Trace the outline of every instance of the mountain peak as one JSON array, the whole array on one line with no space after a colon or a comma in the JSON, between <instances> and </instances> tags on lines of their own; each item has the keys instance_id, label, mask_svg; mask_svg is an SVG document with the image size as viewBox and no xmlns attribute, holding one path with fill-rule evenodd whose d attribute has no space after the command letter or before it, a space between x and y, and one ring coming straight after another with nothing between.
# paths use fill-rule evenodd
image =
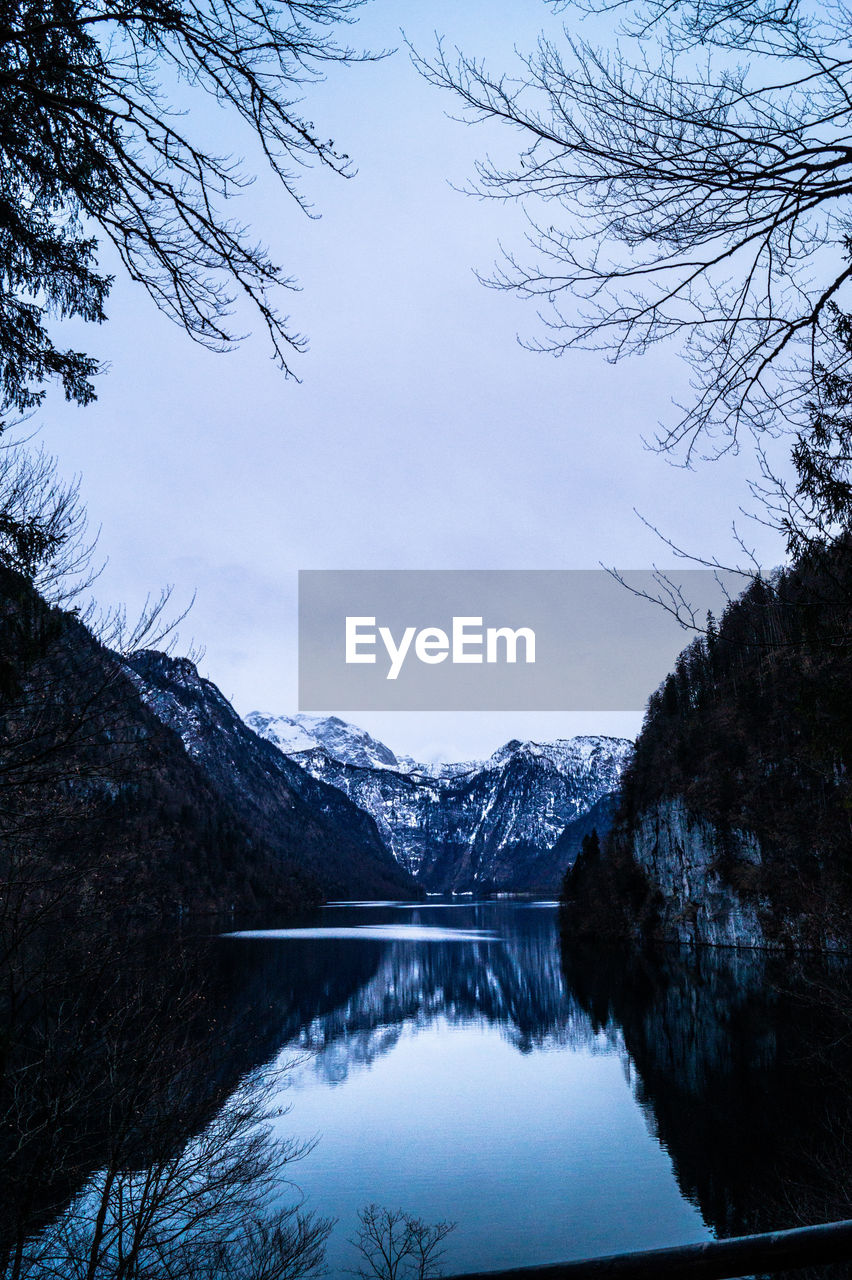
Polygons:
<instances>
[{"instance_id":1,"label":"mountain peak","mask_svg":"<svg viewBox=\"0 0 852 1280\"><path fill-rule=\"evenodd\" d=\"M538 890L554 893L569 861L575 856L583 835L594 827L603 835L611 823L615 795L633 744L626 740L589 735L546 743L511 739L484 761L424 765L396 754L362 730L335 717L271 716L253 713L247 723L313 776L336 787L373 818L387 850L428 889L441 891Z\"/></svg>"},{"instance_id":2,"label":"mountain peak","mask_svg":"<svg viewBox=\"0 0 852 1280\"><path fill-rule=\"evenodd\" d=\"M497 749L488 759L424 764L406 755L398 755L363 729L332 715L324 717L301 713L278 715L254 711L245 718L247 723L258 735L267 739L287 755L298 757L307 752L321 752L333 762L362 768L383 769L446 782L474 772L502 767L515 756L545 757L557 768L567 771L588 770L594 760L609 757L616 761L619 769L625 764L633 745L629 740L598 735L583 735L542 743L514 738Z\"/></svg>"},{"instance_id":3,"label":"mountain peak","mask_svg":"<svg viewBox=\"0 0 852 1280\"><path fill-rule=\"evenodd\" d=\"M335 716L321 717L296 712L293 716L268 714L255 711L246 716L246 722L254 731L274 744L285 754L298 757L301 753L320 750L336 761L367 768L405 770L405 763L399 760L391 749L371 736L368 732Z\"/></svg>"}]
</instances>

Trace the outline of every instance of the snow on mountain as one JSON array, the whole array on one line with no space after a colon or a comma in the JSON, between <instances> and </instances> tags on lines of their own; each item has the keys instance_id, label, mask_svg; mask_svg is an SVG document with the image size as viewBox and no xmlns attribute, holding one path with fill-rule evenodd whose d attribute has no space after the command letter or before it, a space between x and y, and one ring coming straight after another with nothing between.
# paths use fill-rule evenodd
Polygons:
<instances>
[{"instance_id":1,"label":"snow on mountain","mask_svg":"<svg viewBox=\"0 0 852 1280\"><path fill-rule=\"evenodd\" d=\"M503 768L509 759L520 754L546 759L563 772L586 771L605 755L619 763L613 774L614 783L633 745L627 740L598 736L581 736L544 743L512 740L496 750L489 759L457 762L420 763L408 756L395 754L390 747L374 738L366 731L335 716L322 717L299 713L290 716L265 714L254 710L244 720L256 733L270 741L286 754L295 756L319 749L332 760L362 768L387 769L441 781L451 780L483 771Z\"/></svg>"},{"instance_id":2,"label":"snow on mountain","mask_svg":"<svg viewBox=\"0 0 852 1280\"><path fill-rule=\"evenodd\" d=\"M338 788L374 819L383 841L396 860L430 890L470 891L539 889L553 893L592 821L602 835L611 820L613 797L633 745L628 740L588 735L546 743L510 741L484 762L424 765L397 755L366 732L335 717L271 716L254 712L246 720L256 733L272 742L314 777Z\"/></svg>"},{"instance_id":3,"label":"snow on mountain","mask_svg":"<svg viewBox=\"0 0 852 1280\"><path fill-rule=\"evenodd\" d=\"M393 856L364 809L348 801L339 788L324 783L322 778L305 770L247 726L214 683L202 677L190 659L173 657L154 651L142 651L125 659L125 670L142 699L162 723L179 735L187 754L198 764L220 797L243 823L258 847L268 849L270 858L286 861L329 896L402 894L409 896L417 890Z\"/></svg>"},{"instance_id":4,"label":"snow on mountain","mask_svg":"<svg viewBox=\"0 0 852 1280\"><path fill-rule=\"evenodd\" d=\"M270 741L288 756L320 748L333 759L361 767L380 769L386 768L403 770L414 761L401 760L385 745L372 738L369 733L334 716L320 717L297 713L292 716L268 715L255 711L245 717L246 723L260 736Z\"/></svg>"}]
</instances>

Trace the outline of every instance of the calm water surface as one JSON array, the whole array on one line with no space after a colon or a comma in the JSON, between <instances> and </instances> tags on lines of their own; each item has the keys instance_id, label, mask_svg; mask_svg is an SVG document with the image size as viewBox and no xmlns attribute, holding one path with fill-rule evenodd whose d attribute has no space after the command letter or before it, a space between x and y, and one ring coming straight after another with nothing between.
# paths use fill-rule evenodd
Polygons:
<instances>
[{"instance_id":1,"label":"calm water surface","mask_svg":"<svg viewBox=\"0 0 852 1280\"><path fill-rule=\"evenodd\" d=\"M371 1202L431 1221L455 1220L445 1263L447 1271L498 1269L852 1218L852 976L848 962L737 952L591 953L560 937L554 904L432 902L422 906L389 903L334 905L295 926L213 937L123 931L107 919L78 930L49 929L20 947L2 991L28 995L0 1001L9 1016L5 1070L0 1071L0 1277L111 1276L128 1239L138 1238L156 1275L163 1246L177 1269L187 1249L207 1267L225 1240L232 1250L248 1246L250 1214L263 1212L267 1172L277 1196L336 1221L328 1249L328 1275L343 1276L358 1261L350 1244L359 1210ZM273 1124L281 1139L317 1140L302 1162L281 1165L281 1151L263 1145L257 1126L265 1079L273 1090Z\"/></svg>"},{"instance_id":2,"label":"calm water surface","mask_svg":"<svg viewBox=\"0 0 852 1280\"><path fill-rule=\"evenodd\" d=\"M711 1238L694 1194L685 1193L638 1078L621 1029L610 1015L600 1019L566 979L553 904L437 904L415 907L384 903L332 906L306 929L261 930L222 939L228 969L255 969L273 989L277 977L295 997L278 1063L304 1055L284 1076L282 1132L318 1139L315 1148L292 1172L310 1207L337 1220L327 1258L333 1275L354 1264L350 1245L358 1210L369 1202L404 1209L430 1221L449 1218L459 1224L448 1243L446 1270L495 1269Z\"/></svg>"}]
</instances>

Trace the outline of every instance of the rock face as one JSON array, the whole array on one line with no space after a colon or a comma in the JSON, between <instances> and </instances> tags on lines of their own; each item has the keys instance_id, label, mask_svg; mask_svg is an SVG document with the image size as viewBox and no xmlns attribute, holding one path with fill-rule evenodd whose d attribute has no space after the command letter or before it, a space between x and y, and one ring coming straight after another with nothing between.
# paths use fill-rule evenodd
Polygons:
<instances>
[{"instance_id":1,"label":"rock face","mask_svg":"<svg viewBox=\"0 0 852 1280\"><path fill-rule=\"evenodd\" d=\"M419 896L419 891L407 871L388 853L371 818L336 789L317 778L248 727L213 683L201 677L192 661L147 650L127 660L127 669L148 709L179 736L188 755L203 769L218 793L261 842L312 877L326 896Z\"/></svg>"},{"instance_id":2,"label":"rock face","mask_svg":"<svg viewBox=\"0 0 852 1280\"><path fill-rule=\"evenodd\" d=\"M571 906L581 915L597 908L607 892L613 902L627 883L634 886L629 902L622 902L624 932L635 937L652 937L666 942L789 951L817 950L848 951L850 943L849 915L831 880L820 883L819 868L803 859L792 862L762 843L753 831L717 825L705 815L691 810L681 796L660 799L628 819L619 818L604 857L604 880L592 876ZM623 878L625 866L641 872L642 889L636 897L635 880ZM607 866L621 872L621 881L605 884Z\"/></svg>"},{"instance_id":3,"label":"rock face","mask_svg":"<svg viewBox=\"0 0 852 1280\"><path fill-rule=\"evenodd\" d=\"M650 696L630 766L623 779L618 821L601 858L579 858L566 891L566 911L580 930L583 916L597 912L599 926L615 933L712 943L801 949L852 949L852 878L850 874L852 788L852 535L847 532L772 573L749 575L741 597L730 600L717 624L713 618L679 655L670 674Z\"/></svg>"},{"instance_id":4,"label":"rock face","mask_svg":"<svg viewBox=\"0 0 852 1280\"><path fill-rule=\"evenodd\" d=\"M671 941L726 946L764 947L768 941L761 917L768 904L757 895L743 895L732 882L731 868L741 882L749 880L748 869L762 867L762 854L756 838L748 832L734 831L723 835L710 822L689 813L681 797L662 802L641 814L631 833L633 858L659 895L659 921L661 933Z\"/></svg>"},{"instance_id":5,"label":"rock face","mask_svg":"<svg viewBox=\"0 0 852 1280\"><path fill-rule=\"evenodd\" d=\"M582 737L545 744L511 741L485 762L454 765L421 766L407 758L400 758L359 730L336 719L310 722L314 745L305 747L293 729L305 730L307 718L272 717L254 713L246 721L314 777L335 786L375 820L386 850L429 891L465 893L528 891L555 893L589 826L590 812L601 836L610 828L613 796L632 745L624 739ZM366 753L376 764L362 764Z\"/></svg>"}]
</instances>

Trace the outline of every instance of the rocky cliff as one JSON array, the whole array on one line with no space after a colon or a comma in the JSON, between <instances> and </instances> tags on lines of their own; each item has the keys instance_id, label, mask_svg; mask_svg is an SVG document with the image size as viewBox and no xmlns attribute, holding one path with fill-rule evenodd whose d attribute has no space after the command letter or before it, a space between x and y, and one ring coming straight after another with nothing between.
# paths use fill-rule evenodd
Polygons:
<instances>
[{"instance_id":1,"label":"rocky cliff","mask_svg":"<svg viewBox=\"0 0 852 1280\"><path fill-rule=\"evenodd\" d=\"M723 946L765 947L768 939L761 917L769 905L759 894L746 895L735 885L732 867L742 887L762 863L761 849L754 835L740 830L723 834L706 819L691 815L682 799L662 801L651 810L643 812L633 825L630 836L630 849L634 862L656 890L658 927L668 940Z\"/></svg>"},{"instance_id":2,"label":"rocky cliff","mask_svg":"<svg viewBox=\"0 0 852 1280\"><path fill-rule=\"evenodd\" d=\"M371 818L335 788L314 777L251 730L213 683L201 677L192 661L147 650L127 659L126 667L145 705L179 737L188 755L200 767L229 806L272 853L295 864L318 885L323 896L420 896L411 876L386 850Z\"/></svg>"},{"instance_id":3,"label":"rocky cliff","mask_svg":"<svg viewBox=\"0 0 852 1280\"><path fill-rule=\"evenodd\" d=\"M633 746L627 740L588 736L542 744L512 740L483 762L425 766L394 753L358 729L332 717L325 721L251 714L247 722L314 777L332 784L374 819L386 849L427 891L466 893L528 891L554 894L591 824L603 835L609 829L621 772Z\"/></svg>"},{"instance_id":4,"label":"rocky cliff","mask_svg":"<svg viewBox=\"0 0 852 1280\"><path fill-rule=\"evenodd\" d=\"M679 657L673 672L650 698L643 728L623 780L619 813L602 854L590 849L576 861L566 896L566 917L575 932L621 933L646 938L753 947L843 950L852 948L852 579L852 541L846 538L767 580L758 577Z\"/></svg>"}]
</instances>

